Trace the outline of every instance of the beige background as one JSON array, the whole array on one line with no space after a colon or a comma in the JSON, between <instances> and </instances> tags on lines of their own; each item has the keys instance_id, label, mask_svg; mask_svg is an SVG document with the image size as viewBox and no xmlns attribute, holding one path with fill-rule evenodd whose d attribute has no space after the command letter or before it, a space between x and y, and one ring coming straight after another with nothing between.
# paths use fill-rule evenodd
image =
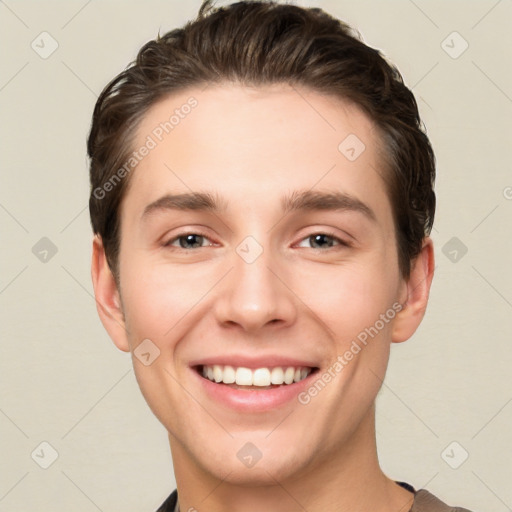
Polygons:
<instances>
[{"instance_id":1,"label":"beige background","mask_svg":"<svg viewBox=\"0 0 512 512\"><path fill-rule=\"evenodd\" d=\"M1 164L0 217L2 234L0 292L2 342L0 411L1 449L0 511L153 511L175 486L165 430L149 411L138 389L128 355L117 350L104 331L96 313L90 277L90 230L88 212L88 181L85 142L96 97L104 85L132 59L143 42L182 24L196 13L200 1L0 1L0 46ZM325 1L300 3L320 6L359 28L366 42L382 50L399 68L414 91L438 158L438 211L433 235L436 245L437 267L427 317L413 340L393 348L391 364L378 401L378 438L381 463L388 476L430 489L450 503L478 510L506 511L512 509L512 360L510 332L512 325L512 173L510 157L512 99L511 42L512 1ZM49 51L52 43L44 31L59 43L58 49L45 60L31 47L32 41ZM44 238L50 239L58 251L43 261ZM51 449L41 442L48 442L59 456L47 470L39 465L51 462ZM455 59L466 41L470 47Z\"/></svg>"}]
</instances>

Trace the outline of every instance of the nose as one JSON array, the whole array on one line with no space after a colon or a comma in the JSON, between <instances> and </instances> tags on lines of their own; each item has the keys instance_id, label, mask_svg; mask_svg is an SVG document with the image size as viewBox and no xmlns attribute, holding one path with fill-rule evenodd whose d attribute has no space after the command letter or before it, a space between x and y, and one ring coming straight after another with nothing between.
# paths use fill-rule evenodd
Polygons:
<instances>
[{"instance_id":1,"label":"nose","mask_svg":"<svg viewBox=\"0 0 512 512\"><path fill-rule=\"evenodd\" d=\"M265 249L253 262L234 252L232 260L233 268L222 281L214 306L214 312L218 322L222 325L231 327L236 326L249 333L253 333L267 326L283 327L291 324L295 321L297 313L296 308L297 300L289 284L290 274L282 264Z\"/></svg>"}]
</instances>

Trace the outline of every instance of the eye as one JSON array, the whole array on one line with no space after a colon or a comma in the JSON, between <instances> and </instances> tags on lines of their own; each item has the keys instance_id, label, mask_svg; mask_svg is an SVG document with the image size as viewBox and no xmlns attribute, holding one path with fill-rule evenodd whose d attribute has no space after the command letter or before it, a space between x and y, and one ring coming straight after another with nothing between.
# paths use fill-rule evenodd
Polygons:
<instances>
[{"instance_id":1,"label":"eye","mask_svg":"<svg viewBox=\"0 0 512 512\"><path fill-rule=\"evenodd\" d=\"M349 247L349 244L343 240L330 233L315 233L303 239L299 245L303 247L302 243L305 241L309 241L313 249L331 248L336 245L341 246Z\"/></svg>"},{"instance_id":2,"label":"eye","mask_svg":"<svg viewBox=\"0 0 512 512\"><path fill-rule=\"evenodd\" d=\"M196 249L198 248L212 246L212 243L208 243L204 246L204 242L210 241L208 237L199 233L194 233L190 232L181 234L171 239L163 245L166 247L172 247L185 250ZM330 233L323 233L318 232L310 235L302 240L299 244L300 247L304 247L303 243L306 241L310 243L312 249L328 249L337 246L344 246L348 248L349 244L343 240Z\"/></svg>"},{"instance_id":3,"label":"eye","mask_svg":"<svg viewBox=\"0 0 512 512\"><path fill-rule=\"evenodd\" d=\"M209 240L206 236L198 233L183 233L173 238L164 244L165 247L173 247L180 248L186 250L204 247L203 242ZM211 243L206 245L207 247L212 245ZM179 246L175 245L178 241Z\"/></svg>"}]
</instances>

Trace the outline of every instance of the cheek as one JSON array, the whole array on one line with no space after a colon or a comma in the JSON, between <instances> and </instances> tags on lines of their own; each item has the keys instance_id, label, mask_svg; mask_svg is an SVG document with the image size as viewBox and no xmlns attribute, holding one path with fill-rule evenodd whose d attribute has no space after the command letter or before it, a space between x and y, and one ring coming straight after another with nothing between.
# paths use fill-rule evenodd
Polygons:
<instances>
[{"instance_id":1,"label":"cheek","mask_svg":"<svg viewBox=\"0 0 512 512\"><path fill-rule=\"evenodd\" d=\"M369 261L362 261L349 265L316 265L309 270L305 268L301 269L300 278L294 281L294 289L299 290L297 294L311 310L315 312L327 325L340 341L357 336L362 330L375 324L378 319L390 309L396 300L398 274L391 268L385 273L385 266L375 260L371 265Z\"/></svg>"},{"instance_id":2,"label":"cheek","mask_svg":"<svg viewBox=\"0 0 512 512\"><path fill-rule=\"evenodd\" d=\"M153 413L169 428L173 423L169 417L169 404L185 403L185 410L192 407L178 382L184 378L179 367L179 355L176 348L180 340L194 328L201 306L201 298L211 288L212 275L209 279L201 274L156 263L149 260L141 261L133 258L125 261L125 274L122 281L122 294L126 324L129 335L134 371L141 391ZM146 366L138 356L137 348L142 341L149 339L159 349L149 348L150 357L155 359Z\"/></svg>"},{"instance_id":3,"label":"cheek","mask_svg":"<svg viewBox=\"0 0 512 512\"><path fill-rule=\"evenodd\" d=\"M191 328L189 321L201 310L203 302L207 301L208 293L218 279L211 267L193 265L172 266L167 263L155 262L148 258L142 262L133 257L131 260L125 260L125 272L122 283L122 293L126 322L131 343L137 345L141 340L148 338L155 342L161 349L168 349Z\"/></svg>"}]
</instances>

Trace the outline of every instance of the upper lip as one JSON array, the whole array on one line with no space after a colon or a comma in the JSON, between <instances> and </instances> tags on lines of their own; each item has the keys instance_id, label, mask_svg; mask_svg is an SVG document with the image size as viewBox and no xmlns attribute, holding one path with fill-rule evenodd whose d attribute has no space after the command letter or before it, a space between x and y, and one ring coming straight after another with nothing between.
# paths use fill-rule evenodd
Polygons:
<instances>
[{"instance_id":1,"label":"upper lip","mask_svg":"<svg viewBox=\"0 0 512 512\"><path fill-rule=\"evenodd\" d=\"M190 367L221 365L227 365L235 367L243 367L252 369L280 367L305 367L316 368L317 366L314 362L301 359L293 358L280 355L251 356L243 355L236 355L221 355L201 358L190 362Z\"/></svg>"}]
</instances>

